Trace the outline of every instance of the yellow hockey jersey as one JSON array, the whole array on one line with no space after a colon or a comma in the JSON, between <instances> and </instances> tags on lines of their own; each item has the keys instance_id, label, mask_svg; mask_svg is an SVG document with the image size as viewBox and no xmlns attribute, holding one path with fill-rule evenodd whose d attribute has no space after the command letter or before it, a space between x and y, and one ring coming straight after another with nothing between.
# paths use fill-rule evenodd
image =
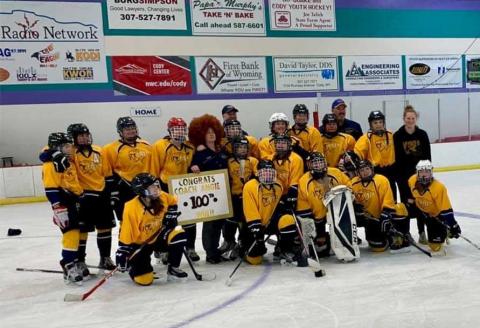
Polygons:
<instances>
[{"instance_id":1,"label":"yellow hockey jersey","mask_svg":"<svg viewBox=\"0 0 480 328\"><path fill-rule=\"evenodd\" d=\"M354 149L355 153L357 153L361 159L366 159L370 161L374 166L384 167L392 165L395 161L395 157L393 135L390 131L386 131L386 132L383 136L379 136L374 134L370 132L366 133L359 138L355 145Z\"/></svg>"},{"instance_id":2,"label":"yellow hockey jersey","mask_svg":"<svg viewBox=\"0 0 480 328\"><path fill-rule=\"evenodd\" d=\"M452 208L446 187L439 181L434 179L427 189L422 193L417 189L416 185L417 179L417 175L415 174L409 178L408 183L413 196L414 197L416 206L423 212L427 214L432 217L436 217L440 215L441 212L447 212L452 211Z\"/></svg>"},{"instance_id":3,"label":"yellow hockey jersey","mask_svg":"<svg viewBox=\"0 0 480 328\"><path fill-rule=\"evenodd\" d=\"M45 162L42 166L42 177L45 190L47 194L48 199L51 201L52 205L60 200L59 196L55 196L51 197L51 195L56 194L58 195L61 192L66 192L67 194L71 194L79 196L83 193L83 189L80 184L78 180L77 173L74 165L70 165L63 173L58 173L55 169L54 165L51 161L49 162Z\"/></svg>"},{"instance_id":4,"label":"yellow hockey jersey","mask_svg":"<svg viewBox=\"0 0 480 328\"><path fill-rule=\"evenodd\" d=\"M283 189L283 194L287 194L288 190L291 186L297 185L304 172L303 160L300 156L293 152L291 152L290 156L284 160L273 160L274 165L277 173L277 178L278 182L282 185Z\"/></svg>"},{"instance_id":5,"label":"yellow hockey jersey","mask_svg":"<svg viewBox=\"0 0 480 328\"><path fill-rule=\"evenodd\" d=\"M151 167L152 147L147 141L139 139L134 145L130 145L118 140L104 146L103 151L106 159L111 168L112 172L118 175L127 182L131 182L136 175L140 173L151 173Z\"/></svg>"},{"instance_id":6,"label":"yellow hockey jersey","mask_svg":"<svg viewBox=\"0 0 480 328\"><path fill-rule=\"evenodd\" d=\"M184 174L188 173L188 169L191 165L192 160L195 150L193 145L188 142L182 143L179 149L171 142L169 138L165 138L157 141L153 146L152 162L151 164L152 174L160 179L162 183L167 184L169 176L174 175Z\"/></svg>"},{"instance_id":7,"label":"yellow hockey jersey","mask_svg":"<svg viewBox=\"0 0 480 328\"><path fill-rule=\"evenodd\" d=\"M232 157L228 158L228 168L230 180L231 195L242 195L243 188L246 182L253 178L257 173L258 160L250 155L248 158L244 160L244 164L242 169L241 162Z\"/></svg>"},{"instance_id":8,"label":"yellow hockey jersey","mask_svg":"<svg viewBox=\"0 0 480 328\"><path fill-rule=\"evenodd\" d=\"M163 218L169 206L176 205L177 201L175 197L165 192L161 191L160 198L164 207L162 211L157 215L153 215L147 210L141 202L138 196L129 201L125 205L123 215L122 225L120 230L119 241L125 244L129 245L133 244L140 245L149 239L161 229ZM157 238L155 238L148 243L153 244Z\"/></svg>"},{"instance_id":9,"label":"yellow hockey jersey","mask_svg":"<svg viewBox=\"0 0 480 328\"><path fill-rule=\"evenodd\" d=\"M365 212L375 218L379 218L383 209L390 209L395 212L395 204L392 191L388 179L384 176L379 174L375 174L372 181L365 183L362 182L359 177L354 177L350 182L348 186L352 189L356 202L363 205Z\"/></svg>"},{"instance_id":10,"label":"yellow hockey jersey","mask_svg":"<svg viewBox=\"0 0 480 328\"><path fill-rule=\"evenodd\" d=\"M347 151L354 150L355 145L356 141L351 135L343 133L339 133L333 137L329 137L325 135L322 135L323 146L324 154L328 167L337 167L341 156Z\"/></svg>"},{"instance_id":11,"label":"yellow hockey jersey","mask_svg":"<svg viewBox=\"0 0 480 328\"><path fill-rule=\"evenodd\" d=\"M315 152L324 153L324 147L322 141L322 137L319 131L315 127L307 126L305 129L297 130L293 128L288 130L288 134L292 137L296 138L298 140L301 147L308 152Z\"/></svg>"},{"instance_id":12,"label":"yellow hockey jersey","mask_svg":"<svg viewBox=\"0 0 480 328\"><path fill-rule=\"evenodd\" d=\"M253 179L245 184L243 191L243 208L245 217L247 223L257 220L261 221L263 226L267 226L280 200L283 189L281 185L277 183L274 183L269 190L256 179Z\"/></svg>"},{"instance_id":13,"label":"yellow hockey jersey","mask_svg":"<svg viewBox=\"0 0 480 328\"><path fill-rule=\"evenodd\" d=\"M95 191L103 191L105 187L105 178L112 175L111 169L108 163L102 153L102 148L96 145L92 145L92 151L81 151L77 148L75 146L73 150L72 161L75 166L79 183L84 190Z\"/></svg>"},{"instance_id":14,"label":"yellow hockey jersey","mask_svg":"<svg viewBox=\"0 0 480 328\"><path fill-rule=\"evenodd\" d=\"M243 136L248 140L249 144L249 155L258 159L260 158L260 152L258 146L258 142L256 138L252 136L249 135ZM221 145L225 152L226 151L228 155L233 154L233 146L231 143L228 139L228 138L223 137L221 141Z\"/></svg>"},{"instance_id":15,"label":"yellow hockey jersey","mask_svg":"<svg viewBox=\"0 0 480 328\"><path fill-rule=\"evenodd\" d=\"M348 185L349 181L348 177L338 169L329 167L325 178L320 181L313 178L310 172L307 172L299 179L297 208L296 209L299 214L303 213L312 212L313 218L318 220L326 217L327 210L323 203L323 199L326 193L332 188L338 185Z\"/></svg>"}]
</instances>

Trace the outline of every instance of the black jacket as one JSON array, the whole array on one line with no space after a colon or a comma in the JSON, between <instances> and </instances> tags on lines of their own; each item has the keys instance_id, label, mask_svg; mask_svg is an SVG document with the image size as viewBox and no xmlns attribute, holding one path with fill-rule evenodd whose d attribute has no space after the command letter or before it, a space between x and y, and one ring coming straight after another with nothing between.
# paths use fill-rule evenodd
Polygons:
<instances>
[{"instance_id":1,"label":"black jacket","mask_svg":"<svg viewBox=\"0 0 480 328\"><path fill-rule=\"evenodd\" d=\"M429 139L426 131L416 127L414 133L412 134L407 133L404 126L402 126L393 135L395 150L395 160L396 172L398 176L407 179L416 172L415 168L419 160L431 160L431 149Z\"/></svg>"}]
</instances>

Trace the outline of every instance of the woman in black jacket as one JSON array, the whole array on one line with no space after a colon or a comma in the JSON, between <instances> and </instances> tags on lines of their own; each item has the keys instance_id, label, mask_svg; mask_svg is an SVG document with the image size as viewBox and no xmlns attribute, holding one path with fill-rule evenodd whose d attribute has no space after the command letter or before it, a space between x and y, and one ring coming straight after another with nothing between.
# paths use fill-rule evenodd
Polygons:
<instances>
[{"instance_id":1,"label":"woman in black jacket","mask_svg":"<svg viewBox=\"0 0 480 328\"><path fill-rule=\"evenodd\" d=\"M408 180L412 175L416 173L416 166L418 161L427 159L431 161L431 151L429 139L427 133L416 125L418 114L411 105L407 105L404 110L403 117L404 125L397 130L393 135L395 148L396 181L400 192L401 201L406 204L409 211L409 217L417 217L417 224L419 235L419 242L423 244L427 243L425 232L425 225L423 217L418 215L415 207L414 200L408 185Z\"/></svg>"}]
</instances>

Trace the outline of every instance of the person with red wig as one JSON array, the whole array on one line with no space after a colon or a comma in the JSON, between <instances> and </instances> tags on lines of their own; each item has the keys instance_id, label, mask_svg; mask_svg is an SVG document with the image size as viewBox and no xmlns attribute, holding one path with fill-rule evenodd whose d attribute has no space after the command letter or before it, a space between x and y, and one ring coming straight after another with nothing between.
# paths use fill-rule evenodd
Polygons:
<instances>
[{"instance_id":1,"label":"person with red wig","mask_svg":"<svg viewBox=\"0 0 480 328\"><path fill-rule=\"evenodd\" d=\"M188 135L190 142L196 147L196 151L193 157L190 171L194 173L228 168L227 155L222 149L221 144L222 137L224 136L224 130L220 121L213 115L206 114L195 118L190 122ZM220 263L222 259L219 249L219 244L221 232L224 220L213 220L215 221L203 222L202 235L202 242L206 255L206 261L212 264Z\"/></svg>"}]
</instances>

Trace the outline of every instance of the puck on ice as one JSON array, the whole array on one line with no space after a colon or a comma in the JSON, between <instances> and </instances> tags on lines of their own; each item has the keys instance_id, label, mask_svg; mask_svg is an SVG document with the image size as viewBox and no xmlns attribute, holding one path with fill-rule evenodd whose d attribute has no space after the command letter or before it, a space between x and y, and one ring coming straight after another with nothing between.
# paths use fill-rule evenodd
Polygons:
<instances>
[{"instance_id":1,"label":"puck on ice","mask_svg":"<svg viewBox=\"0 0 480 328\"><path fill-rule=\"evenodd\" d=\"M22 233L21 229L17 229L9 228L7 234L9 236L16 236L21 234Z\"/></svg>"}]
</instances>

